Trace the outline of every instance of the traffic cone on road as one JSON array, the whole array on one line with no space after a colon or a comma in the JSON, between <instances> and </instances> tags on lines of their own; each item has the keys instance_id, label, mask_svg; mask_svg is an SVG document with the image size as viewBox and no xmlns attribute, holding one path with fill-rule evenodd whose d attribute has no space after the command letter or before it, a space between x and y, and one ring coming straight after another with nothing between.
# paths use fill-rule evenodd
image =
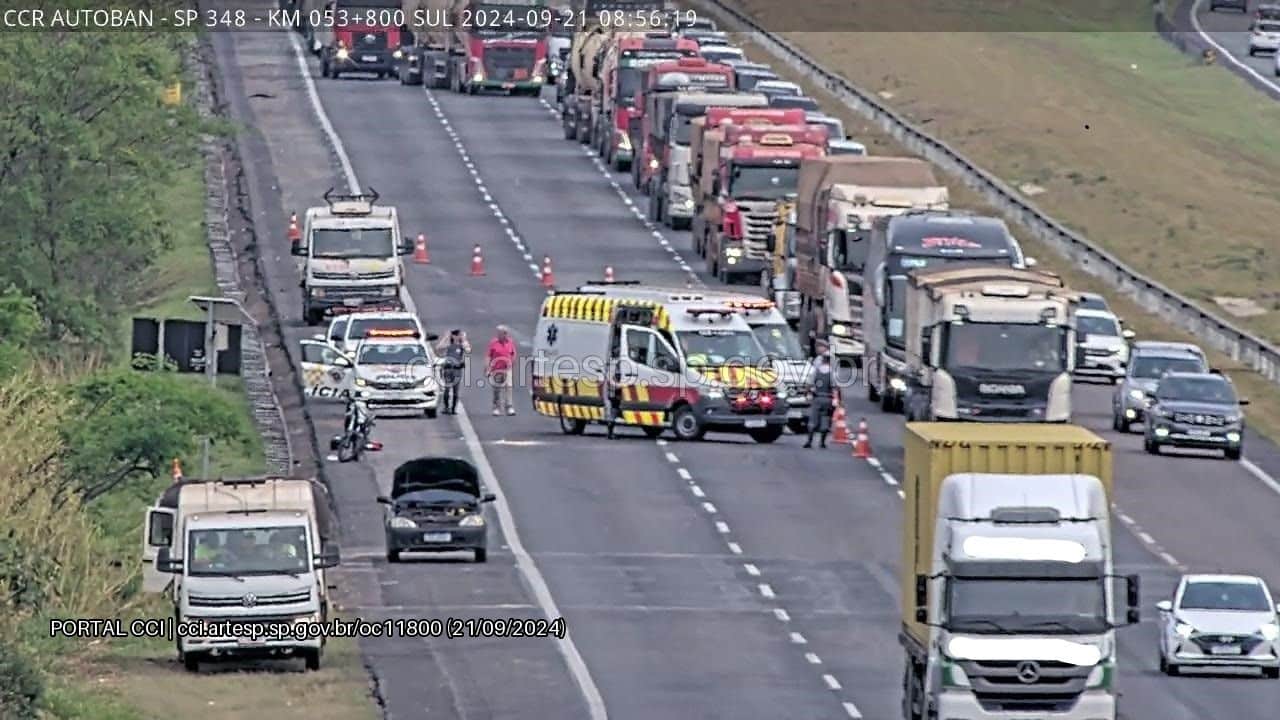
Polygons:
<instances>
[{"instance_id":1,"label":"traffic cone on road","mask_svg":"<svg viewBox=\"0 0 1280 720\"><path fill-rule=\"evenodd\" d=\"M481 246L477 244L474 248L470 274L473 276L484 276L485 272Z\"/></svg>"},{"instance_id":2,"label":"traffic cone on road","mask_svg":"<svg viewBox=\"0 0 1280 720\"><path fill-rule=\"evenodd\" d=\"M834 413L832 419L832 431L831 442L838 444L846 444L850 443L850 437L846 420L846 412L841 402L839 392L833 393L834 409Z\"/></svg>"},{"instance_id":3,"label":"traffic cone on road","mask_svg":"<svg viewBox=\"0 0 1280 720\"><path fill-rule=\"evenodd\" d=\"M541 273L541 283L543 287L549 289L554 288L555 284L550 256L544 256Z\"/></svg>"},{"instance_id":4,"label":"traffic cone on road","mask_svg":"<svg viewBox=\"0 0 1280 720\"><path fill-rule=\"evenodd\" d=\"M296 214L297 213L292 213L290 218L288 232L287 236L291 244L291 246L295 248L301 244L301 235Z\"/></svg>"},{"instance_id":5,"label":"traffic cone on road","mask_svg":"<svg viewBox=\"0 0 1280 720\"><path fill-rule=\"evenodd\" d=\"M427 246L427 242L425 234L419 234L416 239L413 260L417 264L430 264L430 258Z\"/></svg>"},{"instance_id":6,"label":"traffic cone on road","mask_svg":"<svg viewBox=\"0 0 1280 720\"><path fill-rule=\"evenodd\" d=\"M181 481L183 477L183 473L180 460L178 458L174 458L172 462L172 479L176 482Z\"/></svg>"},{"instance_id":7,"label":"traffic cone on road","mask_svg":"<svg viewBox=\"0 0 1280 720\"><path fill-rule=\"evenodd\" d=\"M871 457L871 451L866 419L862 418L859 423L856 436L853 447L853 457L861 459L866 459Z\"/></svg>"},{"instance_id":8,"label":"traffic cone on road","mask_svg":"<svg viewBox=\"0 0 1280 720\"><path fill-rule=\"evenodd\" d=\"M606 266L604 270L604 281L608 283L614 282L614 271L612 266Z\"/></svg>"}]
</instances>

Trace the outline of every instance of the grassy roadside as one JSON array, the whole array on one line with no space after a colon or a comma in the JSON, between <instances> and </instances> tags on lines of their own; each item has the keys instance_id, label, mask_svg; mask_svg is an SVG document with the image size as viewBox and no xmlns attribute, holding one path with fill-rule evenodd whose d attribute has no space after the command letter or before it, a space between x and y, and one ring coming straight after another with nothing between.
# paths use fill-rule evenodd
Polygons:
<instances>
[{"instance_id":1,"label":"grassy roadside","mask_svg":"<svg viewBox=\"0 0 1280 720\"><path fill-rule=\"evenodd\" d=\"M1181 54L1150 32L1070 33L876 33L785 32L789 39L859 86L880 94L881 99L1015 186L1031 184L1037 204L1140 269L1224 315L1229 314L1214 304L1216 295L1246 298L1258 304L1265 314L1234 320L1273 340L1280 337L1280 257L1270 233L1280 215L1280 200L1273 191L1274 178L1280 175L1280 106L1222 69L1205 66ZM838 9L827 3L778 5L759 0L740 0L740 4L769 28L817 28Z\"/></svg>"},{"instance_id":2,"label":"grassy roadside","mask_svg":"<svg viewBox=\"0 0 1280 720\"><path fill-rule=\"evenodd\" d=\"M1114 309L1138 335L1140 339L1198 342L1197 338L1172 328L1133 302L1113 292L1102 282L1069 264L1045 245L1029 237L1029 233L1014 226L1013 230L1028 254L1039 259L1043 268L1059 273L1072 288L1105 294ZM794 74L777 62L762 48L743 37L734 40L743 47L753 59L769 62L782 76L801 84L809 95L819 100L824 110L842 119L849 134L867 145L869 152L878 155L904 155L909 153L892 138L871 125L865 118L847 109L829 93ZM1218 352L1209 351L1211 364L1226 371L1243 395L1253 401L1246 411L1250 425L1267 437L1280 441L1280 389L1257 374ZM993 214L998 214L976 194L958 182L949 181L953 205Z\"/></svg>"},{"instance_id":3,"label":"grassy roadside","mask_svg":"<svg viewBox=\"0 0 1280 720\"><path fill-rule=\"evenodd\" d=\"M307 674L289 664L207 666L199 676L185 672L177 662L172 642L160 639L127 638L56 644L46 638L37 642L56 645L44 656L62 658L54 663L46 698L52 716L66 720L142 720L146 718L213 717L231 720L268 716L280 720L358 720L375 717L365 672L355 642L341 639L328 646L322 671ZM184 170L163 199L176 223L176 243L158 259L141 296L147 299L132 313L139 316L199 319L199 311L186 300L190 295L216 292L203 225L203 171L199 164ZM92 510L110 545L116 549L115 559L126 567L137 566L142 511L169 481L162 477L134 490L113 492L96 503ZM260 474L266 470L261 438L253 433L246 442L212 447L210 475ZM163 597L138 595L121 617L168 617L173 612ZM219 377L216 392L239 407L247 423L251 421L249 403L238 378ZM122 319L118 342L123 350L129 346L130 319ZM197 458L184 469L191 477L201 473ZM186 376L183 381L203 384L203 376Z\"/></svg>"}]
</instances>

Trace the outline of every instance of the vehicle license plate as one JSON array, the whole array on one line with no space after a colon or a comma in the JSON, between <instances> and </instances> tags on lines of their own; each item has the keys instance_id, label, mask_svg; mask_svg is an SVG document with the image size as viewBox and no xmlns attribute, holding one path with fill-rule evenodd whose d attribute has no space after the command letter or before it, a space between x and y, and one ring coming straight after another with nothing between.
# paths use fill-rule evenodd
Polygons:
<instances>
[{"instance_id":1,"label":"vehicle license plate","mask_svg":"<svg viewBox=\"0 0 1280 720\"><path fill-rule=\"evenodd\" d=\"M425 533L423 537L424 542L449 542L451 539L451 534L446 532L440 532L436 533Z\"/></svg>"},{"instance_id":2,"label":"vehicle license plate","mask_svg":"<svg viewBox=\"0 0 1280 720\"><path fill-rule=\"evenodd\" d=\"M363 62L370 62L370 63L379 61L377 55L365 55L361 57Z\"/></svg>"},{"instance_id":3,"label":"vehicle license plate","mask_svg":"<svg viewBox=\"0 0 1280 720\"><path fill-rule=\"evenodd\" d=\"M767 425L766 421L761 419L753 419L749 420L746 420L744 424L745 428L762 428Z\"/></svg>"},{"instance_id":4,"label":"vehicle license plate","mask_svg":"<svg viewBox=\"0 0 1280 720\"><path fill-rule=\"evenodd\" d=\"M1215 645L1211 647L1211 654L1216 655L1236 655L1241 654L1242 647L1235 645Z\"/></svg>"},{"instance_id":5,"label":"vehicle license plate","mask_svg":"<svg viewBox=\"0 0 1280 720\"><path fill-rule=\"evenodd\" d=\"M1197 437L1208 437L1212 434L1208 430L1192 429L1187 431L1189 435Z\"/></svg>"}]
</instances>

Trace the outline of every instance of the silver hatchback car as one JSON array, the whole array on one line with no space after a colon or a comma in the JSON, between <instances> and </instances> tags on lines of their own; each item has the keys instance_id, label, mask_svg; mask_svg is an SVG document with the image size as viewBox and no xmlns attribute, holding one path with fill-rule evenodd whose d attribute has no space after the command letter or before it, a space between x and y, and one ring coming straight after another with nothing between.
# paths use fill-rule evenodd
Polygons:
<instances>
[{"instance_id":1,"label":"silver hatchback car","mask_svg":"<svg viewBox=\"0 0 1280 720\"><path fill-rule=\"evenodd\" d=\"M1149 394L1155 391L1159 380L1164 374L1171 372L1184 372L1201 373L1210 371L1203 350L1193 344L1151 341L1140 341L1133 344L1125 376L1121 380L1113 396L1113 429L1122 432L1129 432L1132 425L1143 422Z\"/></svg>"},{"instance_id":2,"label":"silver hatchback car","mask_svg":"<svg viewBox=\"0 0 1280 720\"><path fill-rule=\"evenodd\" d=\"M1177 676L1184 667L1259 667L1266 678L1280 678L1280 611L1264 581L1253 575L1184 575L1175 591L1173 599L1158 603L1160 629L1159 642L1161 672Z\"/></svg>"}]
</instances>

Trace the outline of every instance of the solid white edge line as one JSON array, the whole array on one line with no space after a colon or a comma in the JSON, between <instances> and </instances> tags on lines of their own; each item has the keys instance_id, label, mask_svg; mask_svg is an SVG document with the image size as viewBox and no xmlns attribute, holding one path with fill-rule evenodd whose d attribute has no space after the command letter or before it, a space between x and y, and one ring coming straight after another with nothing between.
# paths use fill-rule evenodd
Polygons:
<instances>
[{"instance_id":1,"label":"solid white edge line","mask_svg":"<svg viewBox=\"0 0 1280 720\"><path fill-rule=\"evenodd\" d=\"M1193 28L1200 37L1216 49L1221 57L1248 74L1274 91L1280 94L1280 85L1272 81L1244 62L1238 59L1226 48L1217 42L1212 36L1205 32L1199 21L1198 16L1203 0L1195 0L1190 11Z\"/></svg>"},{"instance_id":2,"label":"solid white edge line","mask_svg":"<svg viewBox=\"0 0 1280 720\"><path fill-rule=\"evenodd\" d=\"M456 417L469 451L485 484L496 497L494 508L498 516L501 529L518 568L524 576L538 604L549 619L563 618L546 582L533 559L524 547L513 516L505 501L505 494L464 407L459 402L459 411ZM583 696L592 720L607 720L608 716L603 698L566 626L564 638L556 638L556 644ZM341 163L352 193L359 193L358 181L340 138L329 121L320 101L306 61L294 33L288 33L298 66L321 125Z\"/></svg>"},{"instance_id":3,"label":"solid white edge line","mask_svg":"<svg viewBox=\"0 0 1280 720\"><path fill-rule=\"evenodd\" d=\"M1239 463L1243 468L1270 489L1280 495L1280 482L1273 478L1261 468L1246 458L1242 458Z\"/></svg>"}]
</instances>

